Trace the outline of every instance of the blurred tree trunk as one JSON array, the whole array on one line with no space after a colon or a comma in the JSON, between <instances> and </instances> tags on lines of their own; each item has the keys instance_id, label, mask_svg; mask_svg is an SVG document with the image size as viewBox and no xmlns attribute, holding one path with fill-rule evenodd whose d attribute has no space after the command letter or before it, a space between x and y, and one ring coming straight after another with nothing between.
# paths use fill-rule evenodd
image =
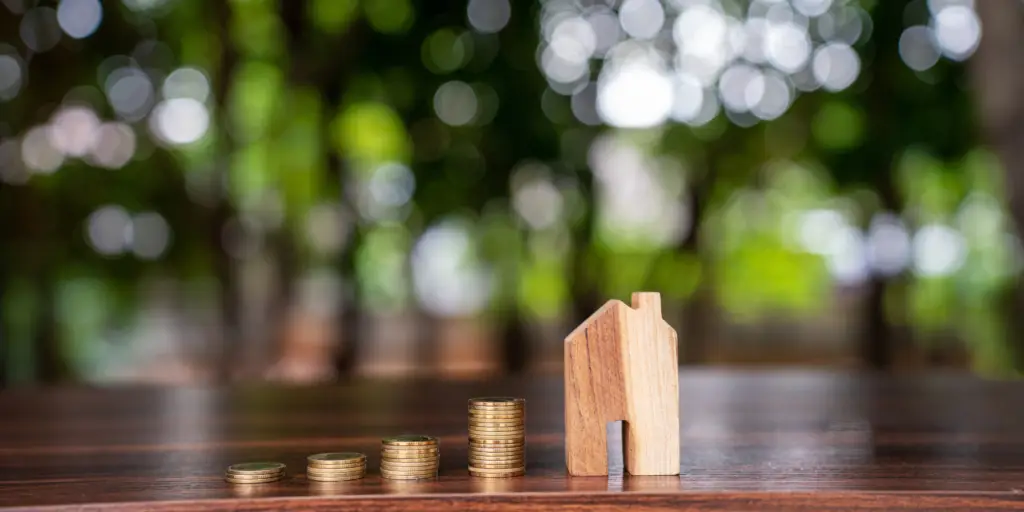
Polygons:
<instances>
[{"instance_id":1,"label":"blurred tree trunk","mask_svg":"<svg viewBox=\"0 0 1024 512\"><path fill-rule=\"evenodd\" d=\"M683 312L683 323L680 334L679 362L687 364L701 364L707 362L709 355L708 339L709 321L714 305L714 299L710 281L707 277L702 277L694 293L686 303ZM692 192L690 203L690 213L691 229L679 246L678 251L695 254L703 264L707 264L702 255L700 243L705 215L714 185L716 171L718 164L718 143L709 144L700 172L695 172L690 184ZM703 272L701 276L707 276L708 272Z\"/></svg>"},{"instance_id":2,"label":"blurred tree trunk","mask_svg":"<svg viewBox=\"0 0 1024 512\"><path fill-rule=\"evenodd\" d=\"M226 190L233 147L227 127L227 116L221 116L224 125L220 127L215 174L213 185L215 205L207 214L207 242L214 255L214 275L220 286L221 330L222 334L221 345L215 359L217 378L222 381L228 380L241 349L240 329L241 299L235 263L223 242L223 229L235 214ZM215 77L214 97L220 112L227 112L227 98L238 57L229 31L231 24L231 6L226 2L215 2L215 14L220 31L218 35L221 45L220 65Z\"/></svg>"},{"instance_id":3,"label":"blurred tree trunk","mask_svg":"<svg viewBox=\"0 0 1024 512\"><path fill-rule=\"evenodd\" d=\"M1019 236L1024 234L1024 68L1021 64L1020 52L1024 47L1024 3L1012 0L986 0L975 4L983 30L980 46L970 62L970 69L984 143L996 154L1005 170L1009 210ZM1015 334L1007 341L1018 348L1023 346L1024 320L1024 283L1019 275L1018 280L1008 299L1010 332ZM1014 360L1014 367L1020 368L1023 362Z\"/></svg>"}]
</instances>

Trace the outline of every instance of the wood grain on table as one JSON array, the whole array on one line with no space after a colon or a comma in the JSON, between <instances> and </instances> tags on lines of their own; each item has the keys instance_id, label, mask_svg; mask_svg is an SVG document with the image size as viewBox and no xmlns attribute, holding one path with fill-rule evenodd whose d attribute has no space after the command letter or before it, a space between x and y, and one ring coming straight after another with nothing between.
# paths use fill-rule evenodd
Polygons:
<instances>
[{"instance_id":1,"label":"wood grain on table","mask_svg":"<svg viewBox=\"0 0 1024 512\"><path fill-rule=\"evenodd\" d=\"M469 510L571 509L597 511L633 506L635 510L722 510L771 508L789 510L1024 509L1024 383L987 381L957 373L894 377L798 371L751 372L702 370L680 372L681 475L668 477L623 476L621 454L614 454L611 477L569 478L565 471L561 376L533 377L491 382L395 381L359 381L328 387L253 387L222 389L141 388L8 390L0 393L0 506L38 510L45 506L90 510L269 510L282 509ZM527 398L527 477L502 480L469 477L466 470L466 398L499 394ZM441 477L430 482L389 482L378 477L380 437L405 432L435 434L441 439ZM366 452L370 474L361 481L316 485L302 478L307 454L347 450ZM231 463L271 459L288 464L289 479L273 484L238 488L222 481L223 470Z\"/></svg>"}]
</instances>

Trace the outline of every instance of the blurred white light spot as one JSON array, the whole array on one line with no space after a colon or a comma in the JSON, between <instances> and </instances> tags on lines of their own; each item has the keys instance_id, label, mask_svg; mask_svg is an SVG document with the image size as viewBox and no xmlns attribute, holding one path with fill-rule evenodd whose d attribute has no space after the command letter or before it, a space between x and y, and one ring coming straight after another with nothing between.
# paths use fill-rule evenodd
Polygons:
<instances>
[{"instance_id":1,"label":"blurred white light spot","mask_svg":"<svg viewBox=\"0 0 1024 512\"><path fill-rule=\"evenodd\" d=\"M916 274L927 277L938 277L950 275L961 268L966 258L966 244L961 234L951 227L939 224L928 224L917 231L913 238L913 266Z\"/></svg>"},{"instance_id":2,"label":"blurred white light spot","mask_svg":"<svg viewBox=\"0 0 1024 512\"><path fill-rule=\"evenodd\" d=\"M864 31L864 22L862 18L868 16L857 6L847 6L821 15L816 21L817 32L821 39L827 42L841 42L852 45L859 41Z\"/></svg>"},{"instance_id":3,"label":"blurred white light spot","mask_svg":"<svg viewBox=\"0 0 1024 512\"><path fill-rule=\"evenodd\" d=\"M513 192L513 206L521 218L533 229L540 230L552 226L560 219L563 205L563 199L561 194L555 186L549 180L541 178L535 178L520 184Z\"/></svg>"},{"instance_id":4,"label":"blurred white light spot","mask_svg":"<svg viewBox=\"0 0 1024 512\"><path fill-rule=\"evenodd\" d=\"M434 314L442 316L465 316L477 313L486 305L491 292L491 280L486 270L479 265L472 244L473 238L465 227L457 223L449 222L430 227L417 241L411 255L414 283L417 297L422 307Z\"/></svg>"},{"instance_id":5,"label":"blurred white light spot","mask_svg":"<svg viewBox=\"0 0 1024 512\"><path fill-rule=\"evenodd\" d=\"M867 238L867 260L873 271L881 275L888 276L896 275L903 271L910 262L911 246L908 230L898 216L886 213L878 213L872 219Z\"/></svg>"},{"instance_id":6,"label":"blurred white light spot","mask_svg":"<svg viewBox=\"0 0 1024 512\"><path fill-rule=\"evenodd\" d=\"M982 28L977 15L972 8L960 5L954 5L942 8L934 17L934 31L935 39L943 54L954 60L963 60L972 55L977 48L981 38Z\"/></svg>"},{"instance_id":7,"label":"blurred white light spot","mask_svg":"<svg viewBox=\"0 0 1024 512\"><path fill-rule=\"evenodd\" d=\"M673 37L679 49L680 69L696 76L704 86L712 85L720 72L734 56L736 48L730 42L731 24L738 23L710 6L701 4L695 4L685 9L676 19L673 26Z\"/></svg>"},{"instance_id":8,"label":"blurred white light spot","mask_svg":"<svg viewBox=\"0 0 1024 512\"><path fill-rule=\"evenodd\" d=\"M122 3L131 10L139 12L142 11L154 10L164 5L169 0L122 0Z\"/></svg>"},{"instance_id":9,"label":"blurred white light spot","mask_svg":"<svg viewBox=\"0 0 1024 512\"><path fill-rule=\"evenodd\" d=\"M49 132L49 128L45 126L38 126L29 130L22 139L21 152L22 158L26 167L40 174L50 174L57 170L64 162L64 156L62 152L53 146Z\"/></svg>"},{"instance_id":10,"label":"blurred white light spot","mask_svg":"<svg viewBox=\"0 0 1024 512\"><path fill-rule=\"evenodd\" d=\"M960 6L972 9L973 10L975 6L975 0L927 0L927 4L929 11L932 15L936 15L944 9L944 8L954 6Z\"/></svg>"},{"instance_id":11,"label":"blurred white light spot","mask_svg":"<svg viewBox=\"0 0 1024 512\"><path fill-rule=\"evenodd\" d=\"M698 80L691 75L683 73L676 76L675 81L674 100L671 115L674 120L685 123L690 123L697 119L702 109L704 101L704 90Z\"/></svg>"},{"instance_id":12,"label":"blurred white light spot","mask_svg":"<svg viewBox=\"0 0 1024 512\"><path fill-rule=\"evenodd\" d=\"M674 98L672 80L663 71L644 61L633 61L614 66L606 67L599 80L597 106L601 118L610 125L627 128L640 128L656 126L667 120L672 109Z\"/></svg>"},{"instance_id":13,"label":"blurred white light spot","mask_svg":"<svg viewBox=\"0 0 1024 512\"><path fill-rule=\"evenodd\" d=\"M23 81L23 70L19 59L12 55L0 54L0 101L6 101L15 98L20 91Z\"/></svg>"},{"instance_id":14,"label":"blurred white light spot","mask_svg":"<svg viewBox=\"0 0 1024 512\"><path fill-rule=\"evenodd\" d=\"M744 59L752 63L763 63L767 60L767 56L765 52L765 43L768 30L768 22L762 18L748 18L743 26L743 32L745 35L745 41L742 54Z\"/></svg>"},{"instance_id":15,"label":"blurred white light spot","mask_svg":"<svg viewBox=\"0 0 1024 512\"><path fill-rule=\"evenodd\" d=\"M815 80L827 90L834 92L844 90L854 83L860 72L860 60L858 54L848 45L844 43L829 43L816 50L812 63L812 70Z\"/></svg>"},{"instance_id":16,"label":"blurred white light spot","mask_svg":"<svg viewBox=\"0 0 1024 512\"><path fill-rule=\"evenodd\" d=\"M506 26L510 19L511 13L511 8L509 0L469 0L467 7L467 17L471 26L481 33L494 33L500 31Z\"/></svg>"},{"instance_id":17,"label":"blurred white light spot","mask_svg":"<svg viewBox=\"0 0 1024 512\"><path fill-rule=\"evenodd\" d=\"M133 241L131 216L122 207L115 205L106 205L93 212L86 221L86 228L87 240L96 252L102 255L111 256L121 254L128 250Z\"/></svg>"},{"instance_id":18,"label":"blurred white light spot","mask_svg":"<svg viewBox=\"0 0 1024 512\"><path fill-rule=\"evenodd\" d=\"M409 202L415 190L415 177L407 166L398 163L388 162L374 169L364 184L362 193L359 199L359 208L364 217L373 220L382 220L395 217L398 210Z\"/></svg>"},{"instance_id":19,"label":"blurred white light spot","mask_svg":"<svg viewBox=\"0 0 1024 512\"><path fill-rule=\"evenodd\" d=\"M572 16L564 19L557 23L551 34L550 41L550 47L558 57L566 61L574 63L586 62L596 50L597 38L591 25L581 17Z\"/></svg>"},{"instance_id":20,"label":"blurred white light spot","mask_svg":"<svg viewBox=\"0 0 1024 512\"><path fill-rule=\"evenodd\" d=\"M192 98L174 98L163 101L154 108L150 121L150 129L156 137L165 142L174 145L182 145L196 142L206 134L209 127L209 113L205 105Z\"/></svg>"},{"instance_id":21,"label":"blurred white light spot","mask_svg":"<svg viewBox=\"0 0 1024 512\"><path fill-rule=\"evenodd\" d=\"M719 81L719 94L725 107L731 111L738 112L748 112L754 104L759 101L764 91L764 85L762 73L755 67L744 64L734 64L724 71Z\"/></svg>"},{"instance_id":22,"label":"blurred white light spot","mask_svg":"<svg viewBox=\"0 0 1024 512\"><path fill-rule=\"evenodd\" d=\"M33 51L39 53L45 52L53 48L59 43L61 36L61 30L57 20L57 14L54 9L47 7L37 7L28 11L23 15L19 28L19 33L26 46Z\"/></svg>"},{"instance_id":23,"label":"blurred white light spot","mask_svg":"<svg viewBox=\"0 0 1024 512\"><path fill-rule=\"evenodd\" d=\"M590 24L592 32L595 34L595 43L594 56L603 56L616 44L622 39L622 32L618 17L612 12L605 10L600 10L591 13L586 17L586 21Z\"/></svg>"},{"instance_id":24,"label":"blurred white light spot","mask_svg":"<svg viewBox=\"0 0 1024 512\"><path fill-rule=\"evenodd\" d=\"M793 5L796 10L802 14L809 17L815 17L826 13L832 5L832 0L792 0Z\"/></svg>"},{"instance_id":25,"label":"blurred white light spot","mask_svg":"<svg viewBox=\"0 0 1024 512\"><path fill-rule=\"evenodd\" d=\"M105 80L104 87L108 101L118 115L129 121L138 121L144 118L153 102L154 96L153 85L147 75L140 69L132 67L124 67L113 70Z\"/></svg>"},{"instance_id":26,"label":"blurred white light spot","mask_svg":"<svg viewBox=\"0 0 1024 512\"><path fill-rule=\"evenodd\" d=\"M659 0L625 0L619 10L620 22L623 29L628 35L638 39L651 39L659 33L665 21L665 12Z\"/></svg>"},{"instance_id":27,"label":"blurred white light spot","mask_svg":"<svg viewBox=\"0 0 1024 512\"><path fill-rule=\"evenodd\" d=\"M91 151L91 161L98 166L110 169L117 169L123 167L134 156L136 148L136 136L134 131L129 125L119 122L104 123L98 128L96 139Z\"/></svg>"},{"instance_id":28,"label":"blurred white light spot","mask_svg":"<svg viewBox=\"0 0 1024 512\"><path fill-rule=\"evenodd\" d=\"M97 138L100 121L94 112L89 107L64 107L55 113L49 125L49 133L51 145L59 151L70 157L83 157L93 148Z\"/></svg>"},{"instance_id":29,"label":"blurred white light spot","mask_svg":"<svg viewBox=\"0 0 1024 512\"><path fill-rule=\"evenodd\" d=\"M747 101L753 114L763 120L774 120L786 112L791 104L793 96L790 86L784 77L773 71L767 71L759 78L760 84L759 91L752 91L749 85L747 91Z\"/></svg>"},{"instance_id":30,"label":"blurred white light spot","mask_svg":"<svg viewBox=\"0 0 1024 512\"><path fill-rule=\"evenodd\" d=\"M572 111L577 120L584 124L593 126L601 124L601 119L596 109L597 93L597 85L591 82L573 94L570 103Z\"/></svg>"},{"instance_id":31,"label":"blurred white light spot","mask_svg":"<svg viewBox=\"0 0 1024 512\"><path fill-rule=\"evenodd\" d=\"M713 120L720 113L720 104L716 95L711 90L705 89L703 93L703 100L700 110L695 118L686 124L696 127L704 125Z\"/></svg>"},{"instance_id":32,"label":"blurred white light spot","mask_svg":"<svg viewBox=\"0 0 1024 512\"><path fill-rule=\"evenodd\" d=\"M462 81L451 81L441 85L436 92L433 99L433 103L436 114L441 121L452 126L462 126L471 123L477 115L478 101L476 94L472 87Z\"/></svg>"},{"instance_id":33,"label":"blurred white light spot","mask_svg":"<svg viewBox=\"0 0 1024 512\"><path fill-rule=\"evenodd\" d=\"M848 224L842 214L834 210L824 209L808 210L800 215L797 238L801 246L807 251L814 254L826 255L833 251L834 237Z\"/></svg>"},{"instance_id":34,"label":"blurred white light spot","mask_svg":"<svg viewBox=\"0 0 1024 512\"><path fill-rule=\"evenodd\" d=\"M827 255L827 261L830 272L836 281L845 285L855 285L865 281L869 273L865 252L865 244L864 237L860 230L852 226L845 225L833 236L832 244Z\"/></svg>"},{"instance_id":35,"label":"blurred white light spot","mask_svg":"<svg viewBox=\"0 0 1024 512\"><path fill-rule=\"evenodd\" d=\"M168 75L164 81L162 88L162 93L165 99L178 98L190 98L204 103L208 98L210 91L210 84L205 74L201 71L195 68L183 67L175 70Z\"/></svg>"},{"instance_id":36,"label":"blurred white light spot","mask_svg":"<svg viewBox=\"0 0 1024 512\"><path fill-rule=\"evenodd\" d=\"M795 73L805 66L809 58L811 50L811 42L806 29L792 22L777 24L770 24L766 36L766 55L770 63L781 71L787 73Z\"/></svg>"},{"instance_id":37,"label":"blurred white light spot","mask_svg":"<svg viewBox=\"0 0 1024 512\"><path fill-rule=\"evenodd\" d=\"M338 204L324 203L311 207L306 220L306 230L308 238L313 249L322 254L334 254L342 249L348 237L349 231L344 213Z\"/></svg>"},{"instance_id":38,"label":"blurred white light spot","mask_svg":"<svg viewBox=\"0 0 1024 512\"><path fill-rule=\"evenodd\" d=\"M158 212L145 212L136 216L131 227L131 242L133 254L142 259L157 259L166 251L170 244L171 233L170 227L166 221Z\"/></svg>"},{"instance_id":39,"label":"blurred white light spot","mask_svg":"<svg viewBox=\"0 0 1024 512\"><path fill-rule=\"evenodd\" d=\"M541 67L547 77L552 81L563 84L568 84L576 81L583 77L589 70L588 60L574 61L567 60L561 57L549 46L541 53Z\"/></svg>"},{"instance_id":40,"label":"blurred white light spot","mask_svg":"<svg viewBox=\"0 0 1024 512\"><path fill-rule=\"evenodd\" d=\"M934 44L932 30L926 26L912 26L903 31L898 44L899 54L906 65L911 69L917 71L924 71L932 67L938 62L940 55Z\"/></svg>"},{"instance_id":41,"label":"blurred white light spot","mask_svg":"<svg viewBox=\"0 0 1024 512\"><path fill-rule=\"evenodd\" d=\"M13 185L21 185L27 183L31 174L24 164L21 157L19 145L17 139L8 139L0 142L0 181Z\"/></svg>"},{"instance_id":42,"label":"blurred white light spot","mask_svg":"<svg viewBox=\"0 0 1024 512\"><path fill-rule=\"evenodd\" d=\"M66 34L75 39L83 39L93 34L99 26L103 17L103 10L99 0L61 0L57 10L57 18L60 26Z\"/></svg>"}]
</instances>

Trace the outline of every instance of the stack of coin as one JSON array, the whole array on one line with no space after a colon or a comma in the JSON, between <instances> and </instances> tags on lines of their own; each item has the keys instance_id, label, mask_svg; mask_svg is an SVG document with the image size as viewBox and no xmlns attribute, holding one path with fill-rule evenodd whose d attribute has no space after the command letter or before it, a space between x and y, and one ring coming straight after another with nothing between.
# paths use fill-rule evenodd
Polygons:
<instances>
[{"instance_id":1,"label":"stack of coin","mask_svg":"<svg viewBox=\"0 0 1024 512\"><path fill-rule=\"evenodd\" d=\"M521 476L525 474L525 400L520 398L504 397L471 398L468 403L469 421L469 472L472 476L498 478Z\"/></svg>"},{"instance_id":2,"label":"stack of coin","mask_svg":"<svg viewBox=\"0 0 1024 512\"><path fill-rule=\"evenodd\" d=\"M233 484L258 484L275 482L285 477L285 464L274 462L255 462L248 463L236 464L228 467L225 477L226 481Z\"/></svg>"},{"instance_id":3,"label":"stack of coin","mask_svg":"<svg viewBox=\"0 0 1024 512\"><path fill-rule=\"evenodd\" d=\"M307 480L323 482L332 482L359 479L365 477L366 467L366 458L364 454L353 452L338 452L334 453L320 453L307 457Z\"/></svg>"},{"instance_id":4,"label":"stack of coin","mask_svg":"<svg viewBox=\"0 0 1024 512\"><path fill-rule=\"evenodd\" d=\"M437 438L421 435L401 435L383 439L382 443L380 468L382 477L397 480L412 480L436 477L440 460L438 442Z\"/></svg>"}]
</instances>

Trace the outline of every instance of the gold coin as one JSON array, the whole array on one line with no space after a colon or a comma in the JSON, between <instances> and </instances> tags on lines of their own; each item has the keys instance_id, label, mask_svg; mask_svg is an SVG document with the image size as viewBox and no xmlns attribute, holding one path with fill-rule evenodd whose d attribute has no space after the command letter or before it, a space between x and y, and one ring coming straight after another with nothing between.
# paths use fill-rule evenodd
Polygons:
<instances>
[{"instance_id":1,"label":"gold coin","mask_svg":"<svg viewBox=\"0 0 1024 512\"><path fill-rule=\"evenodd\" d=\"M433 467L437 467L440 461L436 459L431 461L400 461L382 460L380 464L381 467L386 467L390 469L404 469L408 468L411 469Z\"/></svg>"},{"instance_id":2,"label":"gold coin","mask_svg":"<svg viewBox=\"0 0 1024 512\"><path fill-rule=\"evenodd\" d=\"M467 431L472 435L474 434L484 436L519 436L521 437L525 435L525 428L507 429L483 429L471 427Z\"/></svg>"},{"instance_id":3,"label":"gold coin","mask_svg":"<svg viewBox=\"0 0 1024 512\"><path fill-rule=\"evenodd\" d=\"M504 475L521 472L525 472L525 465L515 468L508 468L496 469L480 468L473 466L469 466L468 469L471 473L475 473L495 475Z\"/></svg>"},{"instance_id":4,"label":"gold coin","mask_svg":"<svg viewBox=\"0 0 1024 512\"><path fill-rule=\"evenodd\" d=\"M437 473L438 469L437 467L433 467L412 469L398 469L383 467L379 469L382 475L432 475Z\"/></svg>"},{"instance_id":5,"label":"gold coin","mask_svg":"<svg viewBox=\"0 0 1024 512\"><path fill-rule=\"evenodd\" d=\"M518 434L507 436L485 435L487 436L476 435L471 433L469 436L470 443L480 445L496 444L503 445L525 445L525 436Z\"/></svg>"},{"instance_id":6,"label":"gold coin","mask_svg":"<svg viewBox=\"0 0 1024 512\"><path fill-rule=\"evenodd\" d=\"M336 469L325 470L311 467L307 467L307 474L326 475L344 475L360 473L365 473L365 466L361 466L355 468L342 470Z\"/></svg>"},{"instance_id":7,"label":"gold coin","mask_svg":"<svg viewBox=\"0 0 1024 512\"><path fill-rule=\"evenodd\" d=\"M330 453L321 453L308 456L307 459L308 464L326 467L356 465L365 463L366 457L364 454L355 452L332 452Z\"/></svg>"},{"instance_id":8,"label":"gold coin","mask_svg":"<svg viewBox=\"0 0 1024 512\"><path fill-rule=\"evenodd\" d=\"M500 463L492 462L485 463L477 461L469 461L467 466L482 469L511 469L520 468L525 466L525 461L521 460L517 461Z\"/></svg>"},{"instance_id":9,"label":"gold coin","mask_svg":"<svg viewBox=\"0 0 1024 512\"><path fill-rule=\"evenodd\" d=\"M527 455L520 452L515 452L507 454L487 454L473 453L469 454L469 461L494 462L503 462L521 460L525 459Z\"/></svg>"},{"instance_id":10,"label":"gold coin","mask_svg":"<svg viewBox=\"0 0 1024 512\"><path fill-rule=\"evenodd\" d=\"M437 438L423 435L400 435L382 439L382 444L393 446L436 446L438 442Z\"/></svg>"},{"instance_id":11,"label":"gold coin","mask_svg":"<svg viewBox=\"0 0 1024 512\"><path fill-rule=\"evenodd\" d=\"M521 407L525 406L525 399L514 397L479 397L477 398L472 398L468 400L468 406L477 408L486 407L500 408Z\"/></svg>"},{"instance_id":12,"label":"gold coin","mask_svg":"<svg viewBox=\"0 0 1024 512\"><path fill-rule=\"evenodd\" d=\"M518 464L516 467L525 465L525 457L515 457L503 459L483 459L470 457L468 460L470 466L477 467L486 467L497 464L501 465L512 464Z\"/></svg>"},{"instance_id":13,"label":"gold coin","mask_svg":"<svg viewBox=\"0 0 1024 512\"><path fill-rule=\"evenodd\" d=\"M245 478L229 475L225 475L225 480L230 483L237 484L255 484L276 482L283 479L285 475L280 474L259 478Z\"/></svg>"},{"instance_id":14,"label":"gold coin","mask_svg":"<svg viewBox=\"0 0 1024 512\"><path fill-rule=\"evenodd\" d=\"M383 452L388 452L408 454L426 454L439 452L439 446L412 446L390 445L382 445L381 450Z\"/></svg>"},{"instance_id":15,"label":"gold coin","mask_svg":"<svg viewBox=\"0 0 1024 512\"><path fill-rule=\"evenodd\" d=\"M525 474L525 470L507 473L485 473L471 468L469 470L469 474L474 477L485 478L508 478L524 476Z\"/></svg>"},{"instance_id":16,"label":"gold coin","mask_svg":"<svg viewBox=\"0 0 1024 512\"><path fill-rule=\"evenodd\" d=\"M525 426L525 420L480 420L471 417L468 422L468 427L502 428L520 428Z\"/></svg>"},{"instance_id":17,"label":"gold coin","mask_svg":"<svg viewBox=\"0 0 1024 512\"><path fill-rule=\"evenodd\" d=\"M361 474L346 476L325 476L311 475L307 474L306 479L310 481L321 482L335 482L356 480L361 479L365 477L365 473L359 473Z\"/></svg>"},{"instance_id":18,"label":"gold coin","mask_svg":"<svg viewBox=\"0 0 1024 512\"><path fill-rule=\"evenodd\" d=\"M393 480L422 480L436 478L437 474L415 475L391 474L386 474L382 473L382 477L386 479Z\"/></svg>"},{"instance_id":19,"label":"gold coin","mask_svg":"<svg viewBox=\"0 0 1024 512\"><path fill-rule=\"evenodd\" d=\"M228 467L228 472L232 474L254 475L259 474L272 474L282 472L286 467L284 464L276 462L253 462L251 463L244 463L232 465Z\"/></svg>"},{"instance_id":20,"label":"gold coin","mask_svg":"<svg viewBox=\"0 0 1024 512\"><path fill-rule=\"evenodd\" d=\"M516 416L512 415L497 415L487 414L489 415L474 414L471 412L468 417L470 423L506 422L521 423L525 422L525 416L523 415Z\"/></svg>"}]
</instances>

